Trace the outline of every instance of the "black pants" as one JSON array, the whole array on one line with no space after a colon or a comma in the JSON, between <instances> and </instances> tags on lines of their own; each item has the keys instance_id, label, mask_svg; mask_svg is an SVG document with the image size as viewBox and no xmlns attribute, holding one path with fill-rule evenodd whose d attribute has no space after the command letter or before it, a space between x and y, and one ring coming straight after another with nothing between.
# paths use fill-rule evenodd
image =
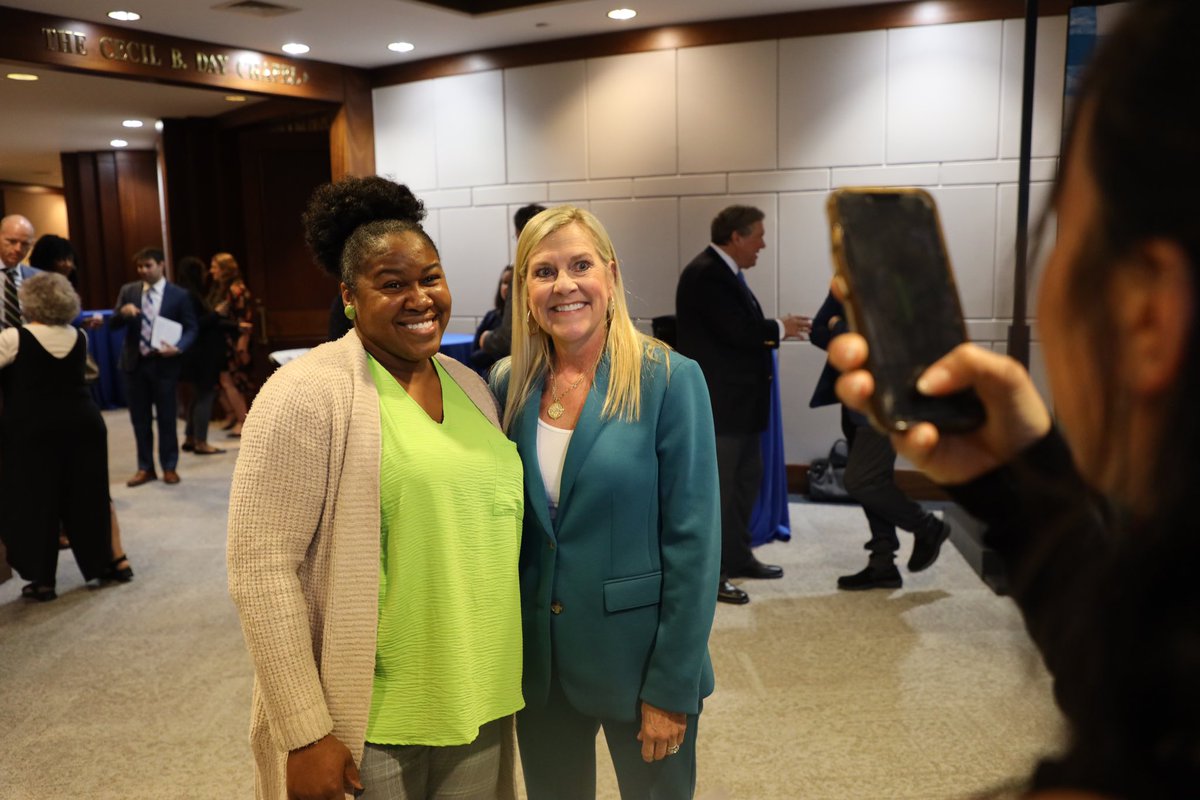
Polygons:
<instances>
[{"instance_id":1,"label":"black pants","mask_svg":"<svg viewBox=\"0 0 1200 800\"><path fill-rule=\"evenodd\" d=\"M132 425L134 430L139 470L154 471L154 420L157 416L159 441L158 446L159 463L163 470L175 470L178 462L178 444L176 422L176 392L181 368L176 357L143 357L132 372L126 372L127 397Z\"/></svg>"},{"instance_id":2,"label":"black pants","mask_svg":"<svg viewBox=\"0 0 1200 800\"><path fill-rule=\"evenodd\" d=\"M872 565L883 566L892 564L900 545L896 532L897 527L910 532L921 530L936 519L900 490L894 482L894 468L896 453L888 438L871 428L869 424L857 424L843 406L842 413L842 429L849 446L848 461L844 476L845 487L850 495L862 505L869 524L871 536L865 547L870 553L869 561Z\"/></svg>"},{"instance_id":3,"label":"black pants","mask_svg":"<svg viewBox=\"0 0 1200 800\"><path fill-rule=\"evenodd\" d=\"M720 494L722 537L721 580L725 581L730 571L736 571L745 566L754 558L750 547L751 537L749 526L754 505L760 490L763 471L761 448L761 433L746 434L720 434L715 437Z\"/></svg>"}]
</instances>

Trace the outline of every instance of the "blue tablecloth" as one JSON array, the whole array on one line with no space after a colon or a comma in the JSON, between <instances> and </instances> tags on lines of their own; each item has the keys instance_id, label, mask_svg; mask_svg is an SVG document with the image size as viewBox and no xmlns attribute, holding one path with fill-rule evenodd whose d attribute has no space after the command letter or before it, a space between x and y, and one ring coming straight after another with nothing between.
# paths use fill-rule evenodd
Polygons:
<instances>
[{"instance_id":1,"label":"blue tablecloth","mask_svg":"<svg viewBox=\"0 0 1200 800\"><path fill-rule=\"evenodd\" d=\"M441 339L440 351L467 366L471 366L470 357L473 350L474 334L450 333L445 333Z\"/></svg>"},{"instance_id":2,"label":"blue tablecloth","mask_svg":"<svg viewBox=\"0 0 1200 800\"><path fill-rule=\"evenodd\" d=\"M763 462L763 477L759 495L752 513L750 528L752 545L757 546L778 539L786 542L791 539L788 505L787 476L784 452L781 405L779 389L777 353L773 353L773 377L771 389L771 405L768 429L762 435L761 446Z\"/></svg>"},{"instance_id":3,"label":"blue tablecloth","mask_svg":"<svg viewBox=\"0 0 1200 800\"><path fill-rule=\"evenodd\" d=\"M85 319L98 315L104 317L105 323L102 327L87 331L89 352L100 368L99 378L91 386L93 398L99 407L106 410L126 406L125 384L118 367L118 362L126 331L122 328L113 328L109 323L112 313L111 309L83 311L73 324L80 327Z\"/></svg>"}]
</instances>

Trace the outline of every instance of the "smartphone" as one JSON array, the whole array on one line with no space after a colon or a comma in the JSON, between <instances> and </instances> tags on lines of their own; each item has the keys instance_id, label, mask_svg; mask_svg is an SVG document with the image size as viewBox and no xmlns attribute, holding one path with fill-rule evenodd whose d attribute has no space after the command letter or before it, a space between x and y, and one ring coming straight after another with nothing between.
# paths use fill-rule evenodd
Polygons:
<instances>
[{"instance_id":1,"label":"smartphone","mask_svg":"<svg viewBox=\"0 0 1200 800\"><path fill-rule=\"evenodd\" d=\"M876 386L869 412L872 423L882 431L903 431L924 420L947 432L965 432L981 425L985 417L983 405L972 390L941 397L927 397L916 390L916 381L927 367L967 339L962 311L934 200L928 192L913 188L846 188L833 191L827 203L836 280L842 290L851 329L866 337L869 347L868 368L874 376Z\"/></svg>"}]
</instances>

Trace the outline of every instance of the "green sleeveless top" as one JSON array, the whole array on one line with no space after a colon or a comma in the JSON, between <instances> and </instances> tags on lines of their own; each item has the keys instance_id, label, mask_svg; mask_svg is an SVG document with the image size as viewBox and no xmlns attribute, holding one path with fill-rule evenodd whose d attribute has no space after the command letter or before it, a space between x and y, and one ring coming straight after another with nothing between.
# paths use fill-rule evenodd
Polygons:
<instances>
[{"instance_id":1,"label":"green sleeveless top","mask_svg":"<svg viewBox=\"0 0 1200 800\"><path fill-rule=\"evenodd\" d=\"M522 643L517 568L523 509L523 471L515 445L493 426L434 358L443 396L443 422L433 421L388 372L371 357L370 368L379 395L381 430L380 502L381 506L381 561L377 650L367 741L378 744L462 745L474 741L481 725L519 710L523 705L521 690Z\"/></svg>"}]
</instances>

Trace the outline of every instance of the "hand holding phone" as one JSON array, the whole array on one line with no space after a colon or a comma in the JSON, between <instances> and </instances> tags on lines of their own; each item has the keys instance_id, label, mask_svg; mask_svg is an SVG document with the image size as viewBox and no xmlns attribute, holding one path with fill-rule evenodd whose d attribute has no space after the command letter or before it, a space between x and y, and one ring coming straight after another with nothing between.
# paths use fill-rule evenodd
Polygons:
<instances>
[{"instance_id":1,"label":"hand holding phone","mask_svg":"<svg viewBox=\"0 0 1200 800\"><path fill-rule=\"evenodd\" d=\"M865 337L870 348L867 367L874 377L875 387L868 411L873 424L882 431L903 431L924 420L947 432L969 431L983 424L986 415L977 395L971 389L933 398L916 389L917 380L930 365L967 340L962 312L933 198L922 189L850 188L833 191L827 203L836 276L852 329Z\"/></svg>"}]
</instances>

